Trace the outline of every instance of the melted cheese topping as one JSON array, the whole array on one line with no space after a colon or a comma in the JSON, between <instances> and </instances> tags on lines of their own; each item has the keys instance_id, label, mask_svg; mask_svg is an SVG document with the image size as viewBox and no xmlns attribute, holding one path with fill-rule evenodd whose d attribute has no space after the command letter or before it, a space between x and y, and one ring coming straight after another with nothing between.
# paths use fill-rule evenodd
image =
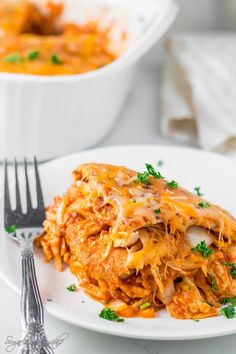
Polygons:
<instances>
[{"instance_id":1,"label":"melted cheese topping","mask_svg":"<svg viewBox=\"0 0 236 354\"><path fill-rule=\"evenodd\" d=\"M146 301L150 304L152 311L145 311L146 316L161 307L166 306L171 315L178 318L196 318L209 317L217 314L216 308L220 305L220 298L236 295L235 281L230 275L230 268L223 264L233 258L232 247L236 247L236 221L229 213L210 203L207 208L201 208L200 203L206 203L206 201L180 187L176 189L169 187L164 179L149 178L148 183L137 183L137 173L122 166L115 166L91 163L79 166L73 173L73 182L64 197L56 197L53 205L47 209L47 218L44 224L45 232L37 242L43 249L47 260L54 259L57 270L62 271L62 261L69 264L71 270L77 277L82 288L93 298L113 304L118 300L120 313L140 316L140 305ZM202 253L191 249L204 239L213 252L206 259ZM212 278L216 287L212 290ZM208 302L216 307L211 307Z\"/></svg>"}]
</instances>

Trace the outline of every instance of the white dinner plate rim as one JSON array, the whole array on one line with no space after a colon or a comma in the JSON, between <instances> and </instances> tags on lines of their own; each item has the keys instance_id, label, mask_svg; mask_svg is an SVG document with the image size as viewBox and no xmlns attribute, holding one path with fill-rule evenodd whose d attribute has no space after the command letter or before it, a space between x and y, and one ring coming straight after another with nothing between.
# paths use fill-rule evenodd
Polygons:
<instances>
[{"instance_id":1,"label":"white dinner plate rim","mask_svg":"<svg viewBox=\"0 0 236 354\"><path fill-rule=\"evenodd\" d=\"M122 337L146 339L147 340L190 340L224 336L236 333L236 324L234 328L224 329L214 328L206 333L194 333L190 335L170 333L159 335L150 335L148 336L139 332L137 336L133 331L126 331L123 326L123 324L112 324L111 326L107 326L106 321L94 324L87 322L72 319L59 312L53 311L45 302L45 308L48 313L61 320L80 327L98 332ZM159 149L172 150L174 149L181 153L181 151L188 151L194 154L203 154L210 157L208 158L216 157L222 161L227 161L233 164L233 160L229 157L223 156L213 152L204 152L196 148L191 148L179 146L171 145L138 144L134 145L119 145L95 148L85 150L72 154L64 156L58 158L44 163L39 167L40 171L54 166L52 164L60 164L67 160L73 159L87 153L105 152L113 150L122 150L129 149L136 150L141 148L148 149ZM17 286L11 282L6 275L2 273L0 268L0 275L3 280L19 294L19 290ZM187 320L177 320L181 322ZM142 320L145 321L153 321L152 320Z\"/></svg>"}]
</instances>

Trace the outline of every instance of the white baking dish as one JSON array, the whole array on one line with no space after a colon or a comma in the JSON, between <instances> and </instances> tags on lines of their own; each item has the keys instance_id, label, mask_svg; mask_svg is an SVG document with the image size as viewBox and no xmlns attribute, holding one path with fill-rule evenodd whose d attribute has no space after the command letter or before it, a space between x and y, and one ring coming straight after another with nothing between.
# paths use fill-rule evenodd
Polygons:
<instances>
[{"instance_id":1,"label":"white baking dish","mask_svg":"<svg viewBox=\"0 0 236 354\"><path fill-rule=\"evenodd\" d=\"M67 16L76 20L76 14L79 14L78 21L84 21L88 15L99 16L100 11L106 8L107 17L104 23L108 22L116 17L118 32L122 25L127 31L129 36L128 49L114 62L98 70L84 74L69 76L38 76L18 74L0 73L0 158L16 156L20 158L25 155L37 155L39 159L43 160L76 151L93 145L103 138L111 128L123 105L135 74L138 60L164 33L175 18L177 8L173 0L66 0Z\"/></svg>"}]
</instances>

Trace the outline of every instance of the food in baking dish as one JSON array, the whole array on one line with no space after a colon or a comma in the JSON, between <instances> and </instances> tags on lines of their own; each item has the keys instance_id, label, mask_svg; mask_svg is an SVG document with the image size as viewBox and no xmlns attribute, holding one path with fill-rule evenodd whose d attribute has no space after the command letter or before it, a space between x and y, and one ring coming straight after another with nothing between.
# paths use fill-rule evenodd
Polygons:
<instances>
[{"instance_id":1,"label":"food in baking dish","mask_svg":"<svg viewBox=\"0 0 236 354\"><path fill-rule=\"evenodd\" d=\"M178 319L197 319L216 316L222 300L236 295L236 220L227 212L201 198L199 188L196 195L180 187L176 181L167 181L150 164L146 165L146 172L138 173L125 167L93 163L81 165L73 171L73 181L65 195L55 197L53 204L47 208L47 217L44 224L44 232L36 241L37 245L42 247L46 261L54 260L57 271L63 271L63 264L69 265L71 271L77 278L80 286L87 294L117 311L120 316L131 316L153 317L159 309L166 308L171 316Z\"/></svg>"},{"instance_id":2,"label":"food in baking dish","mask_svg":"<svg viewBox=\"0 0 236 354\"><path fill-rule=\"evenodd\" d=\"M0 72L24 73L38 75L65 75L85 73L102 67L116 59L116 55L110 50L110 28L102 29L98 22L89 22L82 25L62 21L61 16L63 13L63 5L58 3L48 2L43 8L32 2L26 0L14 1L6 0L0 2Z\"/></svg>"}]
</instances>

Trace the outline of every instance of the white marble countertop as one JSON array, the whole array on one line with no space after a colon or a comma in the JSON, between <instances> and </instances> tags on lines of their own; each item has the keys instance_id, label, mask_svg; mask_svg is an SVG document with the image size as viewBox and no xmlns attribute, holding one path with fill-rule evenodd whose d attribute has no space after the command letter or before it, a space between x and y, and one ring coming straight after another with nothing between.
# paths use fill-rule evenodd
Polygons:
<instances>
[{"instance_id":1,"label":"white marble countertop","mask_svg":"<svg viewBox=\"0 0 236 354\"><path fill-rule=\"evenodd\" d=\"M55 353L72 354L118 354L122 353L139 354L220 354L224 353L229 354L235 353L236 343L236 335L218 338L192 341L167 342L127 339L105 335L78 328L57 320L46 314L45 319L48 337L52 339L64 332L68 332L69 338L57 349ZM172 141L168 141L160 136L158 119L159 115L159 105L161 74L161 63L160 44L148 54L141 64L134 87L129 96L126 106L123 111L120 118L110 133L99 145L102 146L122 144L145 143L160 144L177 144ZM223 21L227 15L228 7L222 13L222 0L199 0L193 3L188 0L178 0L183 7L175 28L199 29L199 23L202 29L226 29ZM5 352L4 342L8 336L12 336L16 339L20 339L19 297L0 278L0 354ZM2 166L0 166L0 195L2 191L3 181ZM232 24L233 17L230 22L226 21L229 29L236 28L236 22ZM200 11L204 4L205 12ZM225 3L230 4L231 0L226 0ZM180 21L184 19L185 25Z\"/></svg>"}]
</instances>

